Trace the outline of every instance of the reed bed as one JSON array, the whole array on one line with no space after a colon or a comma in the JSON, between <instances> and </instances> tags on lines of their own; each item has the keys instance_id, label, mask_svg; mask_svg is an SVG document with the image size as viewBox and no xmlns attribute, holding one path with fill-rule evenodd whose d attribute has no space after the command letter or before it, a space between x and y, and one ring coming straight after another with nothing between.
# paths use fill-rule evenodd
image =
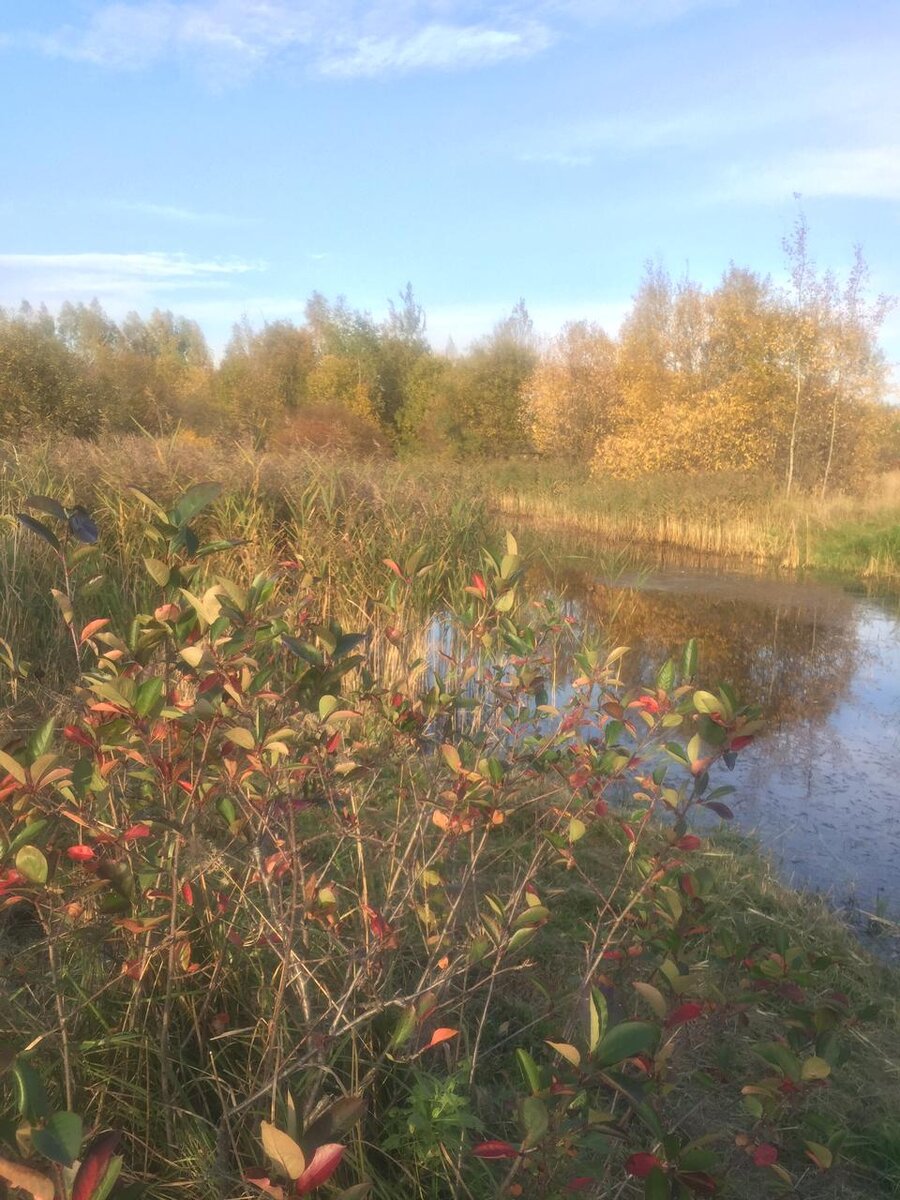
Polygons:
<instances>
[{"instance_id":1,"label":"reed bed","mask_svg":"<svg viewBox=\"0 0 900 1200\"><path fill-rule=\"evenodd\" d=\"M808 569L900 583L900 471L874 478L863 495L785 499L774 482L754 476L725 474L703 477L662 476L632 481L567 478L561 468L548 466L527 471L518 470L489 481L487 492L492 508L507 519L526 519L539 526L587 533L609 542L674 548L706 555L786 569Z\"/></svg>"}]
</instances>

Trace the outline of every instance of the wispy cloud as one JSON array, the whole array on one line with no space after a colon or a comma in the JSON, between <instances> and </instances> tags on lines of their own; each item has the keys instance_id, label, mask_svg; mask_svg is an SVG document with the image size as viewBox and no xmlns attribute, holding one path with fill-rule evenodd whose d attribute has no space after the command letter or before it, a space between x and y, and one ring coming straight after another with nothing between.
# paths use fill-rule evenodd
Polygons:
<instances>
[{"instance_id":1,"label":"wispy cloud","mask_svg":"<svg viewBox=\"0 0 900 1200\"><path fill-rule=\"evenodd\" d=\"M26 34L15 39L47 54L115 69L135 70L173 59L194 63L217 82L235 81L266 65L289 57L315 75L334 78L364 78L415 71L476 69L537 55L574 27L605 22L654 23L676 20L694 9L723 6L733 0L516 0L487 4L472 0L279 0L105 0L94 5L87 18L42 35Z\"/></svg>"},{"instance_id":2,"label":"wispy cloud","mask_svg":"<svg viewBox=\"0 0 900 1200\"><path fill-rule=\"evenodd\" d=\"M0 270L3 274L3 300L8 303L25 296L36 301L54 302L61 298L69 299L117 297L130 298L136 303L155 294L187 290L219 289L229 286L234 278L265 269L266 264L237 259L195 259L183 254L150 252L146 253L92 253L36 254L0 253Z\"/></svg>"},{"instance_id":3,"label":"wispy cloud","mask_svg":"<svg viewBox=\"0 0 900 1200\"><path fill-rule=\"evenodd\" d=\"M531 57L548 47L554 39L548 27L535 22L530 22L521 29L500 29L476 25L430 24L409 36L363 37L350 49L338 51L319 63L320 74L341 78L370 77L424 70L458 70L490 66L509 59Z\"/></svg>"},{"instance_id":4,"label":"wispy cloud","mask_svg":"<svg viewBox=\"0 0 900 1200\"><path fill-rule=\"evenodd\" d=\"M251 219L214 211L206 211L175 205L138 201L111 200L105 205L108 209L123 213L128 213L177 223L225 226L248 224Z\"/></svg>"},{"instance_id":5,"label":"wispy cloud","mask_svg":"<svg viewBox=\"0 0 900 1200\"><path fill-rule=\"evenodd\" d=\"M186 3L175 3L170 0L138 0L132 3L105 3L95 10L85 25L68 25L34 42L45 53L119 69L138 69L172 57L199 57L209 64L219 60L251 67L285 48L310 41L314 32L310 14L297 5L259 0L196 0Z\"/></svg>"},{"instance_id":6,"label":"wispy cloud","mask_svg":"<svg viewBox=\"0 0 900 1200\"><path fill-rule=\"evenodd\" d=\"M560 151L548 151L535 153L522 152L517 157L519 162L526 164L547 165L576 168L590 166L594 160L592 154Z\"/></svg>"}]
</instances>

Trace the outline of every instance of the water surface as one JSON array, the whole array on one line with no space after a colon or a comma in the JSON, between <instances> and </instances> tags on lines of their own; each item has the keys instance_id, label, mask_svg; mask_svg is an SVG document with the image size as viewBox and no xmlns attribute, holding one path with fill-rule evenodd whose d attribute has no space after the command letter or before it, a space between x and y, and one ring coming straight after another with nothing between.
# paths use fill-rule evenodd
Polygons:
<instances>
[{"instance_id":1,"label":"water surface","mask_svg":"<svg viewBox=\"0 0 900 1200\"><path fill-rule=\"evenodd\" d=\"M757 834L788 882L824 893L834 905L847 911L859 928L895 956L900 942L868 915L900 919L900 615L897 598L857 595L839 585L702 567L654 563L611 571L582 550L579 555L556 555L547 576L568 595L572 611L586 631L603 629L614 643L630 646L628 673L632 678L651 679L658 665L695 636L700 644L700 671L704 683L730 682L742 701L761 705L768 725L764 734L741 754L734 773L717 772L714 783L730 782L737 790L729 800L738 827Z\"/></svg>"}]
</instances>

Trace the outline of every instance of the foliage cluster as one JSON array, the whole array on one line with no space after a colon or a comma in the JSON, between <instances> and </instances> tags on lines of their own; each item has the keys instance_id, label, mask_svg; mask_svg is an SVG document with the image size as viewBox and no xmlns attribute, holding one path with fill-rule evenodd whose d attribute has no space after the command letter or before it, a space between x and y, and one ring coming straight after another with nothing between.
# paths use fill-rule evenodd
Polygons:
<instances>
[{"instance_id":1,"label":"foliage cluster","mask_svg":"<svg viewBox=\"0 0 900 1200\"><path fill-rule=\"evenodd\" d=\"M420 593L442 575L421 551L382 560L383 651L329 616L320 591L325 570L286 559L249 579L210 567L241 546L205 518L221 487L199 483L164 506L137 486L120 502L141 525L150 603L122 628L100 613L77 573L99 539L95 515L46 495L28 496L19 525L55 568L55 602L81 674L59 717L5 736L0 751L0 1027L3 1037L0 1178L23 1194L45 1200L191 1196L491 1197L780 1195L871 1196L895 1183L887 1075L877 1059L870 972L844 942L809 944L769 897L738 906L715 845L689 827L695 810L728 819L727 789L711 779L756 737L761 718L726 687L701 688L696 643L634 688L619 676L624 649L575 644L566 615L548 599L526 603L524 565L512 536L501 551L482 551L461 588L451 579L441 598L446 631L419 650ZM568 699L550 694L549 663L560 652L572 655L579 671Z\"/></svg>"},{"instance_id":2,"label":"foliage cluster","mask_svg":"<svg viewBox=\"0 0 900 1200\"><path fill-rule=\"evenodd\" d=\"M56 319L43 309L0 313L0 407L12 427L24 433L65 431L91 439L137 428L159 435L180 427L255 445L339 447L361 454L386 452L471 458L534 454L592 466L595 476L632 478L662 472L740 472L775 478L787 493L852 490L874 468L892 466L898 449L896 413L884 404L886 373L876 339L889 302L867 297L867 270L859 252L845 281L815 270L802 218L785 246L792 279L787 289L733 265L709 292L687 280L676 282L658 265L649 265L617 339L586 321L569 324L550 344L540 345L523 302L464 353L436 353L427 341L425 314L408 285L383 321L316 293L308 300L303 322L275 321L256 330L243 320L215 365L197 323L157 311L145 320L133 313L117 324L95 304L65 304Z\"/></svg>"}]
</instances>

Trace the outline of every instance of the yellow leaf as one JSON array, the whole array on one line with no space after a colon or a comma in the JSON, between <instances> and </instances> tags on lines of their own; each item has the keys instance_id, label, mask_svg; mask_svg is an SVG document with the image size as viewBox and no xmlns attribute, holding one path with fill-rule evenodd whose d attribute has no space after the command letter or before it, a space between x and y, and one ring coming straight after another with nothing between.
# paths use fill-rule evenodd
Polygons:
<instances>
[{"instance_id":1,"label":"yellow leaf","mask_svg":"<svg viewBox=\"0 0 900 1200\"><path fill-rule=\"evenodd\" d=\"M307 1167L302 1149L291 1137L268 1122L261 1121L260 1134L263 1149L268 1158L292 1181L298 1179Z\"/></svg>"},{"instance_id":2,"label":"yellow leaf","mask_svg":"<svg viewBox=\"0 0 900 1200\"><path fill-rule=\"evenodd\" d=\"M563 1057L567 1061L576 1068L580 1067L581 1061L581 1055L577 1048L571 1044L559 1043L547 1040L547 1044Z\"/></svg>"}]
</instances>

